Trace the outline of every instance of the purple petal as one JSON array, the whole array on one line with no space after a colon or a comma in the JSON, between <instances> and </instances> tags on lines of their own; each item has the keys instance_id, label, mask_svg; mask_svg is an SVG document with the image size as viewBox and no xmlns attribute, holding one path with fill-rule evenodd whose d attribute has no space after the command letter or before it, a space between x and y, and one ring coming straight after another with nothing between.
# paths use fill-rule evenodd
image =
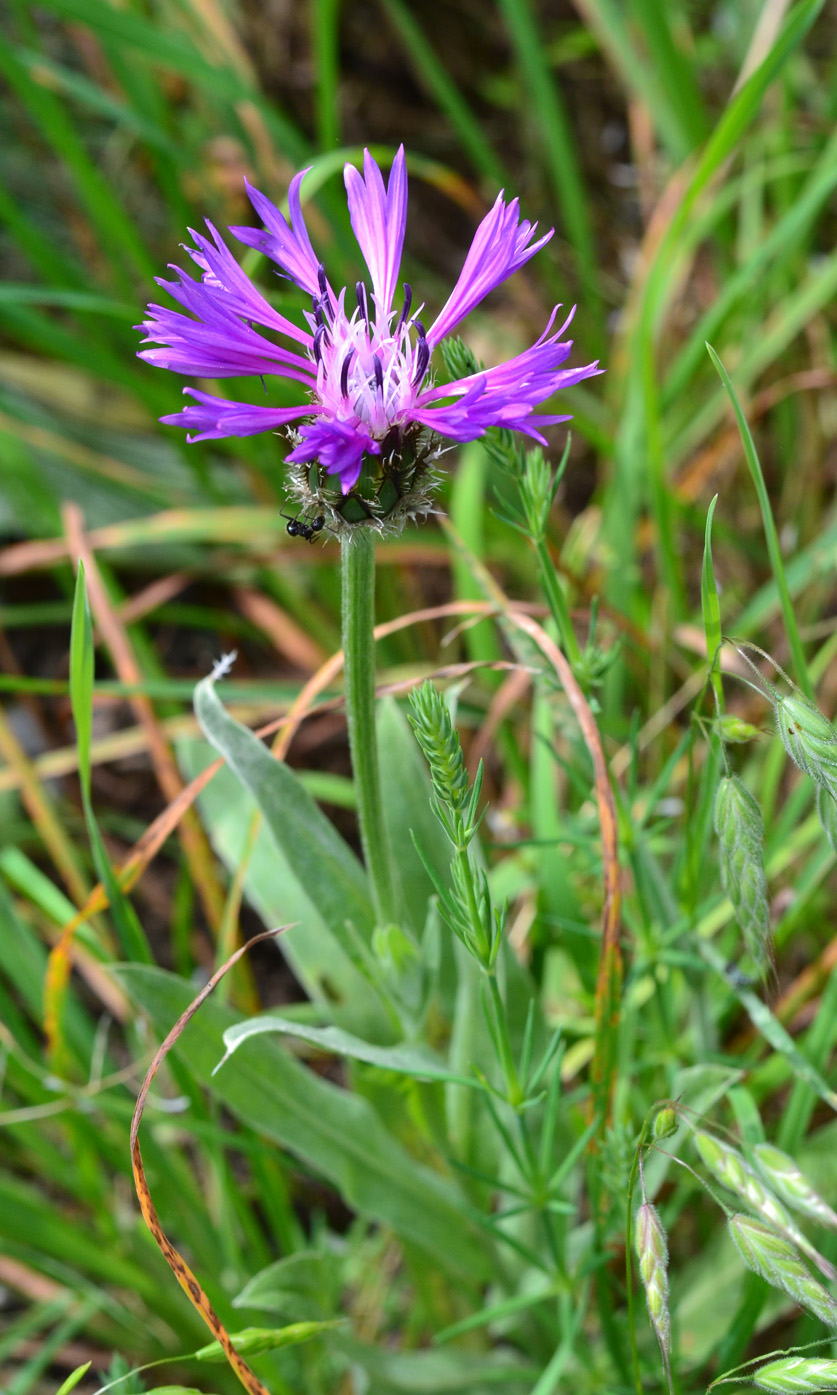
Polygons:
<instances>
[{"instance_id":1,"label":"purple petal","mask_svg":"<svg viewBox=\"0 0 837 1395\"><path fill-rule=\"evenodd\" d=\"M289 188L288 199L291 220L290 225L273 203L246 181L247 192L252 204L265 226L266 231L245 226L230 227L230 231L241 241L262 251L279 265L296 284L312 295L319 295L318 261L311 244L301 208L300 185L309 168L293 177Z\"/></svg>"},{"instance_id":2,"label":"purple petal","mask_svg":"<svg viewBox=\"0 0 837 1395\"><path fill-rule=\"evenodd\" d=\"M273 374L303 382L313 389L316 383L314 366L310 360L281 347L251 328L236 313L235 298L215 286L185 277L179 282L158 282L177 301L195 315L196 320L153 302L149 307L149 317L141 327L145 332L144 342L156 343L165 347L139 350L139 356L149 363L183 373L214 377Z\"/></svg>"},{"instance_id":3,"label":"purple petal","mask_svg":"<svg viewBox=\"0 0 837 1395\"><path fill-rule=\"evenodd\" d=\"M249 436L281 427L321 409L309 404L287 408L273 409L218 398L196 389L185 388L183 392L196 399L197 405L189 404L180 412L159 418L164 424L184 427L192 433L187 439L191 443L201 440Z\"/></svg>"},{"instance_id":4,"label":"purple petal","mask_svg":"<svg viewBox=\"0 0 837 1395\"><path fill-rule=\"evenodd\" d=\"M407 417L459 442L475 439L493 425L521 431L545 444L540 428L571 418L564 415L535 414L535 408L559 390L601 372L596 363L568 369L562 367L572 348L571 341L558 342L572 318L572 312L560 329L550 334L557 311L556 307L543 333L535 344L507 362L448 384L431 387L419 395Z\"/></svg>"},{"instance_id":5,"label":"purple petal","mask_svg":"<svg viewBox=\"0 0 837 1395\"><path fill-rule=\"evenodd\" d=\"M400 266L406 223L407 201L407 174L403 144L394 158L387 189L377 164L368 151L364 150L364 178L353 165L345 165L344 176L352 227L370 272L379 317L385 317L390 313Z\"/></svg>"},{"instance_id":6,"label":"purple petal","mask_svg":"<svg viewBox=\"0 0 837 1395\"><path fill-rule=\"evenodd\" d=\"M479 225L456 285L437 319L427 332L428 343L437 344L488 294L527 262L553 235L552 229L535 243L530 243L537 226L526 221L518 222L518 200L514 199L507 207L501 191L492 209Z\"/></svg>"},{"instance_id":7,"label":"purple petal","mask_svg":"<svg viewBox=\"0 0 837 1395\"><path fill-rule=\"evenodd\" d=\"M273 308L239 265L212 224L207 219L207 226L214 242L189 229L197 250L186 247L189 254L202 271L202 283L207 289L224 298L228 308L241 317L277 331L307 346L312 342L310 334L298 327Z\"/></svg>"},{"instance_id":8,"label":"purple petal","mask_svg":"<svg viewBox=\"0 0 837 1395\"><path fill-rule=\"evenodd\" d=\"M343 494L347 494L359 478L364 453L380 454L380 443L374 440L360 422L346 422L332 417L300 427L301 442L285 457L290 463L307 463L317 460L329 474L339 474Z\"/></svg>"}]
</instances>

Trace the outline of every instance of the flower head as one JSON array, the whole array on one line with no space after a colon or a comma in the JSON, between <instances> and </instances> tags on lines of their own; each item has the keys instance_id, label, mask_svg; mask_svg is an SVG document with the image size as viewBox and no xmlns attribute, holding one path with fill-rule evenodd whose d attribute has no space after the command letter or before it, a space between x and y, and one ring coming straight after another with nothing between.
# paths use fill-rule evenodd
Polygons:
<instances>
[{"instance_id":1,"label":"flower head","mask_svg":"<svg viewBox=\"0 0 837 1395\"><path fill-rule=\"evenodd\" d=\"M299 383L303 399L297 406L277 408L226 400L190 387L184 390L194 401L163 422L188 428L191 441L286 430L294 445L287 458L308 480L312 464L321 475L337 476L343 496L355 490L365 463L373 464L382 480L395 481L394 498L403 499L405 470L411 484L438 452L441 440L461 442L481 437L490 426L503 426L544 442L541 428L570 418L534 411L552 393L600 371L596 364L566 369L572 343L561 338L573 315L553 331L557 307L536 344L507 362L440 385L433 382L432 352L481 300L522 266L551 238L551 231L535 240L536 225L520 219L517 200L506 203L502 192L479 226L454 289L434 322L426 329L408 284L393 309L406 224L407 200L406 162L402 146L395 157L387 184L375 160L365 151L363 173L347 164L345 179L351 223L370 275L353 289L333 290L311 244L301 209L300 190L306 170L294 176L289 189L289 220L262 194L248 185L250 200L264 227L231 227L230 231L242 242L261 251L312 300L304 330L273 308L237 263L215 228L208 223L209 237L192 231L194 246L185 248L200 272L199 281L177 269L177 281L159 283L187 313L152 304L142 328L151 347L139 351L145 361L183 373L209 377L283 377ZM358 518L375 522L382 491L378 488Z\"/></svg>"}]
</instances>

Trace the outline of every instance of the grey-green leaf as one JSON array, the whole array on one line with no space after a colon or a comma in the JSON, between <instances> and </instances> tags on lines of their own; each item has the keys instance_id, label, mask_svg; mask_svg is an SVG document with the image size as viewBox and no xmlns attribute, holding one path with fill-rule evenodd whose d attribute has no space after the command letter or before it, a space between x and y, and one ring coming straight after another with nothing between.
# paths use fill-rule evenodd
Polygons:
<instances>
[{"instance_id":1,"label":"grey-green leaf","mask_svg":"<svg viewBox=\"0 0 837 1395\"><path fill-rule=\"evenodd\" d=\"M253 795L273 835L316 908L335 932L348 921L371 936L374 919L367 877L357 858L285 763L275 759L261 740L227 714L217 695L212 677L198 684L195 694L195 712L206 736Z\"/></svg>"},{"instance_id":2,"label":"grey-green leaf","mask_svg":"<svg viewBox=\"0 0 837 1395\"><path fill-rule=\"evenodd\" d=\"M463 1076L451 1070L433 1053L423 1046L376 1046L336 1027L317 1028L272 1013L247 1020L224 1031L225 1056L215 1069L214 1075L242 1044L253 1037L268 1033L292 1035L333 1054L356 1060L420 1080L436 1080L482 1089L476 1077Z\"/></svg>"}]
</instances>

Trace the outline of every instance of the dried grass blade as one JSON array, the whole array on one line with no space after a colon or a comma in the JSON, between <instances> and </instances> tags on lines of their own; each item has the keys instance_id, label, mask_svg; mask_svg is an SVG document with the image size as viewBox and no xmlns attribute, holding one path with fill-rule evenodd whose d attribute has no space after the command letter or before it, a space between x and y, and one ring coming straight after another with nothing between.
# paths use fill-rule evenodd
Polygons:
<instances>
[{"instance_id":1,"label":"dried grass blade","mask_svg":"<svg viewBox=\"0 0 837 1395\"><path fill-rule=\"evenodd\" d=\"M241 1383L250 1395L271 1395L240 1355L197 1279L178 1251L162 1230L146 1178L138 1136L148 1092L161 1064L192 1018L222 978L253 945L276 936L289 927L283 926L260 933L241 947L217 970L170 1030L157 1052L146 1074L135 1105L130 1132L131 1162L137 1195L144 1220L179 1284L215 1338L222 1346L229 1362Z\"/></svg>"},{"instance_id":2,"label":"dried grass blade","mask_svg":"<svg viewBox=\"0 0 837 1395\"><path fill-rule=\"evenodd\" d=\"M67 504L63 512L69 550L74 557L84 563L90 605L102 635L109 649L121 681L130 684L141 684L142 675L123 625L111 604L100 574L94 553L85 534L81 510L75 504ZM222 919L224 898L216 875L213 856L207 839L194 815L183 819L179 829L183 850L210 926L217 932ZM147 736L149 753L156 778L165 799L172 801L183 791L183 785L174 756L161 730L150 700L142 694L136 694L128 700Z\"/></svg>"}]
</instances>

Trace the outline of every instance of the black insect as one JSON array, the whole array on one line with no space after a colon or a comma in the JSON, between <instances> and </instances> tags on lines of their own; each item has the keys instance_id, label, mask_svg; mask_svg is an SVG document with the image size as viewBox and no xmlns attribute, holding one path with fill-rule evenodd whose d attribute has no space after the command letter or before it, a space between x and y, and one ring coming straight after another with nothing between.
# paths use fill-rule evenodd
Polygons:
<instances>
[{"instance_id":1,"label":"black insect","mask_svg":"<svg viewBox=\"0 0 837 1395\"><path fill-rule=\"evenodd\" d=\"M293 518L282 513L282 517L288 519L286 532L292 537L296 536L304 538L308 543L313 543L315 536L325 527L325 519L324 515L319 515L312 520L310 524L303 519Z\"/></svg>"}]
</instances>

